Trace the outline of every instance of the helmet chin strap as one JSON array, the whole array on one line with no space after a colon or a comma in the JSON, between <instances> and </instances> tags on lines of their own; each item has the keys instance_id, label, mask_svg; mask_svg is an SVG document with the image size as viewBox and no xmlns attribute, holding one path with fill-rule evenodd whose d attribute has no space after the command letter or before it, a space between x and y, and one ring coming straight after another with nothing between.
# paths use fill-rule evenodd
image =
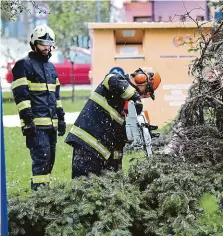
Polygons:
<instances>
[{"instance_id":1,"label":"helmet chin strap","mask_svg":"<svg viewBox=\"0 0 223 236\"><path fill-rule=\"evenodd\" d=\"M144 93L142 94L145 95L149 94L153 101L154 99L155 101L154 89L153 91L153 86L154 78L153 80L154 74L155 73L149 73L149 78L147 74L148 73L145 73L140 67L138 70L137 69L133 75L140 74L144 74L146 77L146 88ZM138 90L139 92L139 89Z\"/></svg>"},{"instance_id":2,"label":"helmet chin strap","mask_svg":"<svg viewBox=\"0 0 223 236\"><path fill-rule=\"evenodd\" d=\"M153 73L149 74L150 80L150 81L149 83L148 78L147 76L147 85L146 89L145 94L149 94L153 101L154 100L155 100L154 90L153 87L154 79L153 78L154 74Z\"/></svg>"}]
</instances>

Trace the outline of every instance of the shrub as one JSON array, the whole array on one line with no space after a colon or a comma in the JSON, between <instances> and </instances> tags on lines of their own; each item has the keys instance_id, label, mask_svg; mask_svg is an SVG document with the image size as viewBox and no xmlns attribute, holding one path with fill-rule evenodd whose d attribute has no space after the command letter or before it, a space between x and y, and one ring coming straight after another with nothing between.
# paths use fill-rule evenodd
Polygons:
<instances>
[{"instance_id":1,"label":"shrub","mask_svg":"<svg viewBox=\"0 0 223 236\"><path fill-rule=\"evenodd\" d=\"M215 198L216 202L221 201L220 197L223 191L223 184L222 165L220 164L213 166L204 163L196 164L187 163L172 157L155 155L149 160L139 161L130 168L128 176L124 175L121 171L117 173L107 172L100 177L92 175L88 178L84 177L66 182L59 183L55 186L48 188L42 188L27 197L11 197L9 200L9 227L10 235L44 235L51 236L64 235L86 236L105 235L118 236L131 235L135 236L154 235L211 235L217 231L219 234L223 232L222 227L211 224L206 220L205 209L201 200L205 193L209 193ZM220 217L220 206L215 204L215 213L212 217ZM211 197L208 201L212 201Z\"/></svg>"}]
</instances>

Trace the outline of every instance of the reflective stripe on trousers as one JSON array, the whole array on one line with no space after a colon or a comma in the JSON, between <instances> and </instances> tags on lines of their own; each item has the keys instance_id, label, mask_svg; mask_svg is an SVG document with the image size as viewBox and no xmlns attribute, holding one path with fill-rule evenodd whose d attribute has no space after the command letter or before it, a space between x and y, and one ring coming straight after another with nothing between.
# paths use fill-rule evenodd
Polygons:
<instances>
[{"instance_id":1,"label":"reflective stripe on trousers","mask_svg":"<svg viewBox=\"0 0 223 236\"><path fill-rule=\"evenodd\" d=\"M50 182L50 175L48 174L46 175L44 175L32 176L32 180L34 184L37 183L46 183Z\"/></svg>"}]
</instances>

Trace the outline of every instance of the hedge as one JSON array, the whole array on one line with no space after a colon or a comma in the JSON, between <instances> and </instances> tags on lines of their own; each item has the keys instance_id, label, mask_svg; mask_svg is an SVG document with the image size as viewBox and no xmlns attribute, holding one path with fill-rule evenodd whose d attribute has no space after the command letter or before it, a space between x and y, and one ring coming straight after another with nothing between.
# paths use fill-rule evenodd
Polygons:
<instances>
[{"instance_id":1,"label":"hedge","mask_svg":"<svg viewBox=\"0 0 223 236\"><path fill-rule=\"evenodd\" d=\"M197 164L184 162L183 160L169 156L155 155L151 159L138 162L130 168L128 175L123 174L121 171L117 173L110 172L106 172L100 177L92 175L88 178L84 177L66 182L62 182L53 187L43 188L25 197L12 196L9 200L9 227L10 235L51 236L64 235L85 236L124 236L131 235L135 236L176 235L223 235L223 217L222 213L223 195L223 166L221 162L213 166L211 163L201 163Z\"/></svg>"}]
</instances>

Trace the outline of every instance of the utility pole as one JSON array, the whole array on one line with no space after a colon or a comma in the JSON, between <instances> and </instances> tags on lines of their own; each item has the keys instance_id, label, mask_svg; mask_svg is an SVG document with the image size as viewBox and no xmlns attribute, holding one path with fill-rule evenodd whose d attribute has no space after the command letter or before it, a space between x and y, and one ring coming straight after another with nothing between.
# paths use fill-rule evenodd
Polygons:
<instances>
[{"instance_id":1,"label":"utility pole","mask_svg":"<svg viewBox=\"0 0 223 236\"><path fill-rule=\"evenodd\" d=\"M96 5L97 3L97 22L101 22L101 7L100 0L97 0Z\"/></svg>"}]
</instances>

